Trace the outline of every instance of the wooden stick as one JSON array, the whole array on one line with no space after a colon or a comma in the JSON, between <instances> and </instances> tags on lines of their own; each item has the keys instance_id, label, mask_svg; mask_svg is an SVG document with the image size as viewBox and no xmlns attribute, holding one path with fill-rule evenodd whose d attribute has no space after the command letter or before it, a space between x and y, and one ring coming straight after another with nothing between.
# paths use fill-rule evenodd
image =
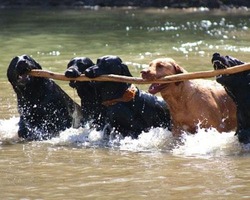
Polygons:
<instances>
[{"instance_id":1,"label":"wooden stick","mask_svg":"<svg viewBox=\"0 0 250 200\"><path fill-rule=\"evenodd\" d=\"M70 81L74 80L75 81L105 81L120 82L135 83L140 84L161 83L175 82L188 80L193 79L209 78L224 74L232 74L248 70L250 70L250 63L246 63L244 64L232 67L225 69L214 70L206 71L202 71L187 73L172 75L167 76L159 79L152 80L148 80L137 77L132 77L116 75L110 74L112 75L103 75L96 78L89 78L84 75L79 76L81 77L73 78L68 78L61 74L43 70L32 70L29 74L29 75L37 77L42 77L56 79L54 80Z\"/></svg>"}]
</instances>

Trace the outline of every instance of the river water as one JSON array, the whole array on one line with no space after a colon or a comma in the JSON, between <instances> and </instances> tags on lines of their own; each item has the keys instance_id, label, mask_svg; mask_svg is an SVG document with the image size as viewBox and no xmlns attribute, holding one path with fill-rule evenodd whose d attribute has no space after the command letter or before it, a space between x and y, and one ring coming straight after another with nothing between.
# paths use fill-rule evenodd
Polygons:
<instances>
[{"instance_id":1,"label":"river water","mask_svg":"<svg viewBox=\"0 0 250 200\"><path fill-rule=\"evenodd\" d=\"M17 136L17 123L19 118L16 107L16 97L6 77L6 71L10 61L15 55L29 54L42 65L44 69L63 73L69 60L76 56L87 56L95 61L98 57L111 54L120 56L129 67L134 76L139 76L140 70L152 60L159 57L172 57L182 66L189 71L212 70L211 57L214 52L219 52L224 55L228 54L249 63L250 49L250 12L246 9L234 9L223 11L216 10L210 11L204 8L183 10L118 8L114 9L93 7L82 9L0 9L0 41L1 45L0 72L0 199L54 199L196 199L250 199L250 146L241 146L232 132L219 134L216 130L205 131L201 129L196 135L183 134L181 144L173 140L171 132L160 128L151 129L149 133L142 133L138 139L134 140L128 137L123 139L115 138L109 141L102 139L102 133L87 128L75 129L69 129L61 133L59 137L48 141L32 142L20 142ZM56 81L75 101L80 102L79 98L74 90L70 88L66 82ZM146 91L149 85L137 85L141 89Z\"/></svg>"}]
</instances>

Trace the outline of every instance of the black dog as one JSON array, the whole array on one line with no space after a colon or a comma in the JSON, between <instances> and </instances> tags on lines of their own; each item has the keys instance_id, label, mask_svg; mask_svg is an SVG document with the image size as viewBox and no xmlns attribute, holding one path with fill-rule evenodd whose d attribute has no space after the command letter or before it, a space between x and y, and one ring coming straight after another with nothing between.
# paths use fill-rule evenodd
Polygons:
<instances>
[{"instance_id":1,"label":"black dog","mask_svg":"<svg viewBox=\"0 0 250 200\"><path fill-rule=\"evenodd\" d=\"M133 85L128 83L114 82L96 82L95 86L100 98L101 103L106 107L106 118L108 123L118 132L125 136L129 135L135 138L143 131L148 131L152 127L169 127L170 121L170 116L169 111L165 102L157 97L148 93L140 91L138 88ZM92 66L85 70L85 75L90 78L94 78L106 74L112 74L128 76L132 76L128 68L122 61L119 57L115 56L105 56L98 59L96 65Z\"/></svg>"},{"instance_id":2,"label":"black dog","mask_svg":"<svg viewBox=\"0 0 250 200\"><path fill-rule=\"evenodd\" d=\"M29 76L27 73L34 69L43 69L34 59L27 55L24 55L13 58L7 70L7 76L9 81L12 85L17 97L18 111L20 116L18 136L27 140L39 140L50 139L50 138L58 135L60 131L62 131L72 126L76 128L80 126L81 114L80 106L73 101L55 82L49 79Z\"/></svg>"},{"instance_id":3,"label":"black dog","mask_svg":"<svg viewBox=\"0 0 250 200\"><path fill-rule=\"evenodd\" d=\"M84 121L84 123L89 122L91 122L91 126L95 127L97 130L102 129L104 128L105 124L105 113L106 109L104 105L102 105L101 99L100 95L96 89L95 84L95 82L83 81L70 81L69 86L76 89L79 97L80 97L81 101L81 105ZM78 77L82 74L84 74L86 69L89 67L93 66L94 64L90 58L84 57L75 57L70 60L67 66L67 70L65 72L65 76L70 78L74 78Z\"/></svg>"},{"instance_id":4,"label":"black dog","mask_svg":"<svg viewBox=\"0 0 250 200\"><path fill-rule=\"evenodd\" d=\"M216 77L217 82L223 85L228 94L234 101L236 105L237 109L237 126L236 135L238 135L239 142L246 144L250 142L250 70L237 73L228 75L221 75ZM224 69L238 65L244 64L245 63L233 57L227 56L222 56L218 53L214 53L212 58L212 62L215 70L220 69Z\"/></svg>"}]
</instances>

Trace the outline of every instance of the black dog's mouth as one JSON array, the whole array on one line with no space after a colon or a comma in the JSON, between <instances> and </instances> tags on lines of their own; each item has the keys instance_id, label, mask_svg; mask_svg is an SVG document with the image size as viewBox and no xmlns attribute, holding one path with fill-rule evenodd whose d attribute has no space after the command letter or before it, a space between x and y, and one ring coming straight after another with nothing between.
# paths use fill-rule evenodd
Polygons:
<instances>
[{"instance_id":1,"label":"black dog's mouth","mask_svg":"<svg viewBox=\"0 0 250 200\"><path fill-rule=\"evenodd\" d=\"M23 86L27 84L29 81L30 83L31 78L28 74L24 74L22 75L18 75L17 80L17 84Z\"/></svg>"},{"instance_id":2,"label":"black dog's mouth","mask_svg":"<svg viewBox=\"0 0 250 200\"><path fill-rule=\"evenodd\" d=\"M212 62L214 70L221 70L226 69L228 68L227 64L226 66L227 60L218 53L214 53L212 58ZM222 78L224 76L228 76L226 75L218 75L217 74L216 79Z\"/></svg>"},{"instance_id":3,"label":"black dog's mouth","mask_svg":"<svg viewBox=\"0 0 250 200\"><path fill-rule=\"evenodd\" d=\"M219 60L214 60L213 63L214 70L219 70L226 69L229 67L227 66ZM219 79L223 77L228 76L228 74L223 74L225 75L219 74L221 75L217 75L216 78L217 79Z\"/></svg>"},{"instance_id":4,"label":"black dog's mouth","mask_svg":"<svg viewBox=\"0 0 250 200\"><path fill-rule=\"evenodd\" d=\"M213 63L214 69L217 70L223 69L227 69L227 66L224 64L219 60L214 60Z\"/></svg>"},{"instance_id":5,"label":"black dog's mouth","mask_svg":"<svg viewBox=\"0 0 250 200\"><path fill-rule=\"evenodd\" d=\"M70 80L69 85L71 88L76 88L76 86L77 82L75 81L71 81Z\"/></svg>"}]
</instances>

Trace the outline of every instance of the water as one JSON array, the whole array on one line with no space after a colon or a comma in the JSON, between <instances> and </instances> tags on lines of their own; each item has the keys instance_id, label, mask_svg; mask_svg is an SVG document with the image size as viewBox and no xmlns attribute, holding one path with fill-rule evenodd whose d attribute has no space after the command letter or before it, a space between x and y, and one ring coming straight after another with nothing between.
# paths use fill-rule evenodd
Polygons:
<instances>
[{"instance_id":1,"label":"water","mask_svg":"<svg viewBox=\"0 0 250 200\"><path fill-rule=\"evenodd\" d=\"M98 57L108 54L114 54L120 56L128 65L133 75L138 76L141 69L147 65L151 60L160 57L172 57L189 71L211 70L211 56L215 51L233 56L247 62L250 54L249 11L244 10L218 11L207 11L203 9L193 10L143 9L105 9L39 10L35 9L13 10L0 10L1 47L0 68L0 148L1 155L0 168L0 199L139 199L250 199L249 185L250 170L250 146L240 146L233 132L220 134L215 130L205 131L201 129L196 135L184 134L180 141L175 141L172 137L172 132L159 128L153 129L148 133L142 133L138 139L134 140L130 138L118 138L104 139L102 133L87 128L75 129L69 129L61 133L59 137L48 141L21 143L17 136L17 130L18 114L16 108L16 97L6 77L6 70L10 61L14 56L26 53L33 56L45 69L63 73L69 60L76 56L87 56L95 61ZM79 102L77 94L70 88L66 82L57 81L72 98ZM146 90L149 85L138 85L141 89Z\"/></svg>"}]
</instances>

